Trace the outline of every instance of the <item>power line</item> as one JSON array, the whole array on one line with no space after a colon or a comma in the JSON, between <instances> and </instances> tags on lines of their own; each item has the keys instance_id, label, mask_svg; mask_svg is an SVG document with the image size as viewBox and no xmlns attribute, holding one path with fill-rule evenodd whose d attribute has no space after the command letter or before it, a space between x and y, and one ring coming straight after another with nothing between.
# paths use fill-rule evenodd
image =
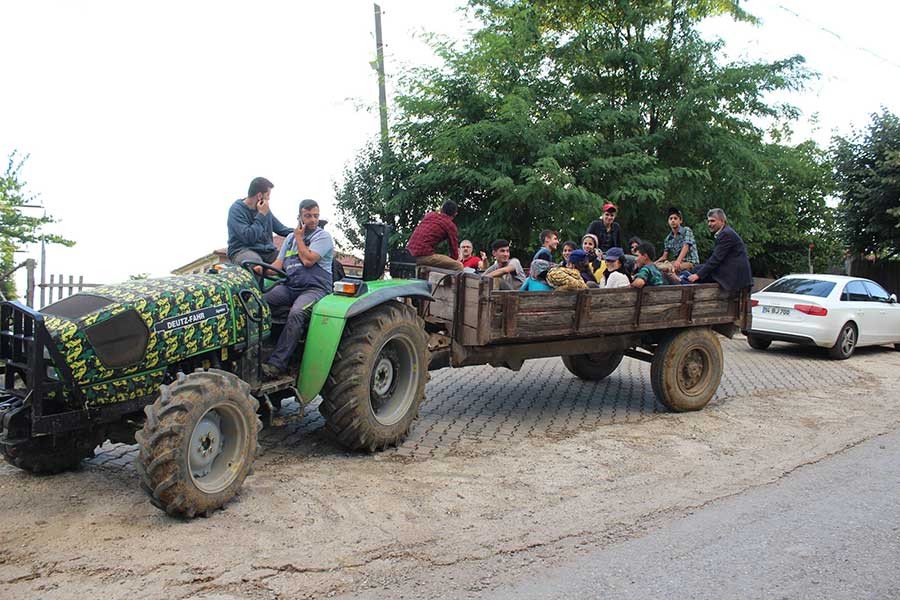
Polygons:
<instances>
[{"instance_id":1,"label":"power line","mask_svg":"<svg viewBox=\"0 0 900 600\"><path fill-rule=\"evenodd\" d=\"M840 34L815 22L791 9L790 9L779 3L778 7L796 18L810 25L824 33L834 38L843 44L850 46L861 52L865 53L891 66L900 70L900 64L892 60L885 57L870 49L845 40Z\"/></svg>"}]
</instances>

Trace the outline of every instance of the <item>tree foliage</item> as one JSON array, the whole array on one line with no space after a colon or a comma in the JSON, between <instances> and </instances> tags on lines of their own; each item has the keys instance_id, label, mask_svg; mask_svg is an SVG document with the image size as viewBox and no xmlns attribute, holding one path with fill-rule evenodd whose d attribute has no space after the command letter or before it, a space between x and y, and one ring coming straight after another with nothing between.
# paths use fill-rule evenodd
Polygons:
<instances>
[{"instance_id":1,"label":"tree foliage","mask_svg":"<svg viewBox=\"0 0 900 600\"><path fill-rule=\"evenodd\" d=\"M21 170L28 156L20 159L15 151L9 156L6 171L0 178L0 272L5 273L14 266L14 252L20 249L23 245L40 241L43 227L54 222L53 217L47 215L31 216L22 211L28 205L35 205L36 198L27 191L27 183L21 179ZM43 235L46 242L72 246L74 242L55 234L48 233ZM14 295L14 287L11 280L0 282L7 297Z\"/></svg>"},{"instance_id":2,"label":"tree foliage","mask_svg":"<svg viewBox=\"0 0 900 600\"><path fill-rule=\"evenodd\" d=\"M871 121L865 130L853 132L849 137L836 136L833 140L832 151L837 187L841 200L839 211L845 224L844 237L847 246L855 252L874 253L885 256L895 256L900 254L900 118L886 110L872 115Z\"/></svg>"},{"instance_id":3,"label":"tree foliage","mask_svg":"<svg viewBox=\"0 0 900 600\"><path fill-rule=\"evenodd\" d=\"M579 239L606 201L617 203L622 229L660 245L667 230L665 208L677 204L697 234L702 255L713 244L705 226L706 209L721 206L747 242L752 256L766 255L774 235L779 235L780 251L759 264L760 269L773 272L793 270L828 219L811 217L824 203L827 181L821 155L810 145L786 146L766 139L764 125L782 127L797 115L792 107L766 102L769 92L799 89L810 76L799 56L769 63L723 62L720 41L705 41L696 30L700 20L723 13L738 19L753 20L731 1L671 0L581 2L576 0L471 0L469 8L482 24L461 47L437 40L435 47L443 61L439 67L418 69L403 77L389 163L380 178L374 145L360 154L338 187L338 207L344 211L345 226L359 225L380 210L405 240L422 214L450 198L461 206L457 221L462 233L484 249L494 237L512 239L514 254L524 257L538 245L537 232L548 227L559 229L561 238ZM365 173L368 188L358 184Z\"/></svg>"}]
</instances>

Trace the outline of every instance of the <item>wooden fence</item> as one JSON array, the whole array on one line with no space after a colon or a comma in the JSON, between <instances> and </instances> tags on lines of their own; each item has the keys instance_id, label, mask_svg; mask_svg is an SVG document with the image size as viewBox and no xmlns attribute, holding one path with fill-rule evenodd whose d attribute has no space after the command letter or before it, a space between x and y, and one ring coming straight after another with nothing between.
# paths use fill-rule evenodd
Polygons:
<instances>
[{"instance_id":1,"label":"wooden fence","mask_svg":"<svg viewBox=\"0 0 900 600\"><path fill-rule=\"evenodd\" d=\"M88 288L98 287L103 284L85 283L83 276L78 276L77 282L74 276L69 275L66 283L64 275L60 274L56 276L52 273L49 277L49 283L40 283L36 285L40 290L40 306L41 308ZM48 298L45 303L45 290L48 294Z\"/></svg>"},{"instance_id":2,"label":"wooden fence","mask_svg":"<svg viewBox=\"0 0 900 600\"><path fill-rule=\"evenodd\" d=\"M848 274L855 277L861 277L873 280L878 283L890 293L894 293L900 295L900 261L890 261L878 260L871 262L862 257L855 257L850 262Z\"/></svg>"},{"instance_id":3,"label":"wooden fence","mask_svg":"<svg viewBox=\"0 0 900 600\"><path fill-rule=\"evenodd\" d=\"M27 307L40 308L84 290L84 289L98 287L103 284L85 283L83 276L78 276L77 280L71 275L67 278L61 274L57 275L51 274L48 282L35 283L35 275L36 261L32 259L27 259L9 271L0 275L0 283L9 280L18 271L24 267L26 274L26 287L23 299ZM38 289L40 290L37 306L35 296ZM0 292L0 300L6 300L1 291Z\"/></svg>"}]
</instances>

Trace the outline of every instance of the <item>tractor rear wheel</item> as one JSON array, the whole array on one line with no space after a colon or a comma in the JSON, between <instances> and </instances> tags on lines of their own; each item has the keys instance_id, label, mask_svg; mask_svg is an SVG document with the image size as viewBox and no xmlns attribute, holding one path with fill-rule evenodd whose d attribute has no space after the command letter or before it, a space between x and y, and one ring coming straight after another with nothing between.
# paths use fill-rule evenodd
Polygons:
<instances>
[{"instance_id":1,"label":"tractor rear wheel","mask_svg":"<svg viewBox=\"0 0 900 600\"><path fill-rule=\"evenodd\" d=\"M612 351L614 352L583 354L579 355L561 356L562 360L567 369L573 374L582 379L590 381L601 381L614 372L620 364L625 353L621 351Z\"/></svg>"},{"instance_id":2,"label":"tractor rear wheel","mask_svg":"<svg viewBox=\"0 0 900 600\"><path fill-rule=\"evenodd\" d=\"M155 403L145 408L146 420L143 429L135 434L140 448L136 466L153 504L170 515L191 518L199 515L209 516L212 511L225 505L238 491L249 474L257 449L257 435L262 425L257 415L258 401L250 395L248 385L233 374L218 369L181 375L171 385L161 387L161 394Z\"/></svg>"},{"instance_id":3,"label":"tractor rear wheel","mask_svg":"<svg viewBox=\"0 0 900 600\"><path fill-rule=\"evenodd\" d=\"M423 323L412 308L394 300L354 318L347 324L330 373L321 393L323 399L319 407L328 427L343 445L351 449L373 451L403 442L418 414L419 407L423 399L428 367L426 334Z\"/></svg>"},{"instance_id":4,"label":"tractor rear wheel","mask_svg":"<svg viewBox=\"0 0 900 600\"><path fill-rule=\"evenodd\" d=\"M693 328L680 331L665 338L658 346L651 363L651 380L652 388L658 400L669 409L677 412L694 411L703 409L715 394L722 376L724 360L721 346L714 332L708 328Z\"/></svg>"}]
</instances>

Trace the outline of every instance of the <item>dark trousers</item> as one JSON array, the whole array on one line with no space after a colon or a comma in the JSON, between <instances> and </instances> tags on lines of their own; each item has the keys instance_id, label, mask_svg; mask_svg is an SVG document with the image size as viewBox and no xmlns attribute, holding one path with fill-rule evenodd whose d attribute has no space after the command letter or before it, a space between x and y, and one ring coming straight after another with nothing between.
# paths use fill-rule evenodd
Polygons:
<instances>
[{"instance_id":1,"label":"dark trousers","mask_svg":"<svg viewBox=\"0 0 900 600\"><path fill-rule=\"evenodd\" d=\"M277 343L275 350L266 362L281 370L287 370L287 366L291 356L298 343L305 333L308 325L313 304L326 295L327 291L317 288L294 290L283 284L279 284L264 294L264 299L275 313L279 307L290 307L286 323Z\"/></svg>"},{"instance_id":2,"label":"dark trousers","mask_svg":"<svg viewBox=\"0 0 900 600\"><path fill-rule=\"evenodd\" d=\"M278 250L273 250L267 253L261 254L255 250L245 249L239 251L232 257L230 259L232 263L239 265L245 260L249 260L271 264L277 259L278 254Z\"/></svg>"}]
</instances>

